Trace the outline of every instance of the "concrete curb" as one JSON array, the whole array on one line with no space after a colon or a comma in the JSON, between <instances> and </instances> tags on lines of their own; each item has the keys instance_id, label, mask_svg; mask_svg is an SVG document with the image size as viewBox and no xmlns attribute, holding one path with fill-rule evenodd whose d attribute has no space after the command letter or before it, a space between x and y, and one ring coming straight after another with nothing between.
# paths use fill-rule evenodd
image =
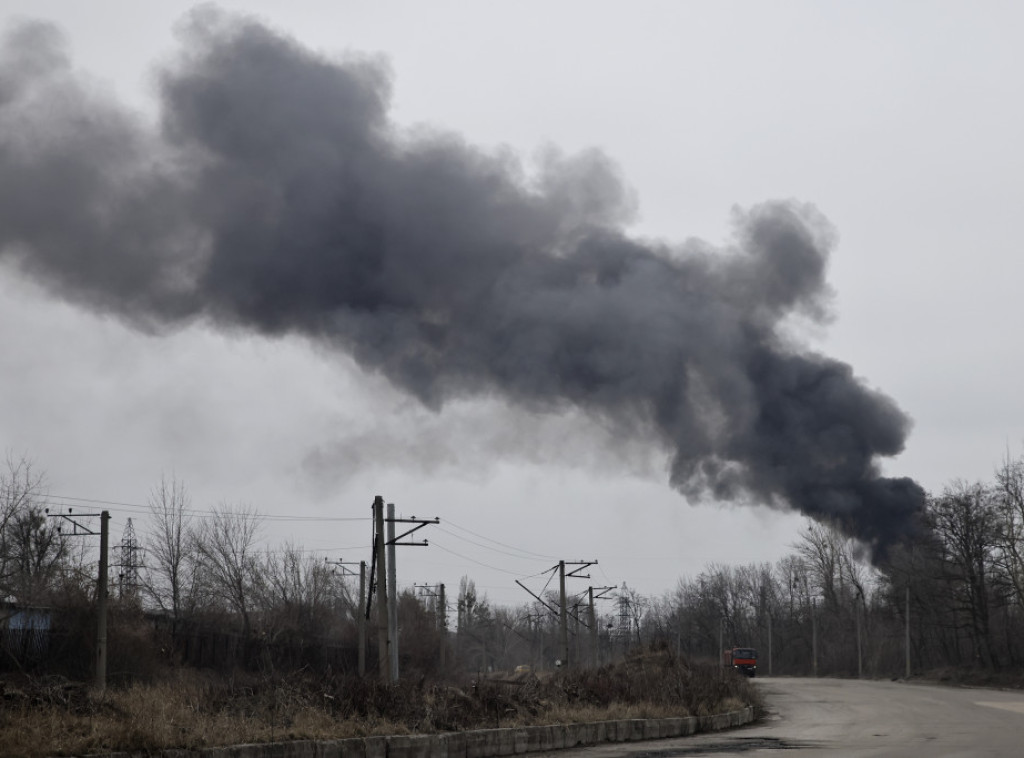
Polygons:
<instances>
[{"instance_id":1,"label":"concrete curb","mask_svg":"<svg viewBox=\"0 0 1024 758\"><path fill-rule=\"evenodd\" d=\"M700 717L622 720L561 725L489 729L430 735L403 735L331 740L303 740L195 749L169 749L153 754L162 758L493 758L607 743L643 741L687 736L700 732L716 731L741 726L754 720L754 707L747 707L736 711ZM84 758L141 758L142 753L120 752L90 755Z\"/></svg>"}]
</instances>

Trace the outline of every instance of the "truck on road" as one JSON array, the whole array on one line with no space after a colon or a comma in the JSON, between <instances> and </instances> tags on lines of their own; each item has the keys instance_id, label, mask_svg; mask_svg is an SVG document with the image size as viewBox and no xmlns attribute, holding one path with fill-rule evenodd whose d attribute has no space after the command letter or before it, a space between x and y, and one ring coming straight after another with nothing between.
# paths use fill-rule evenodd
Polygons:
<instances>
[{"instance_id":1,"label":"truck on road","mask_svg":"<svg viewBox=\"0 0 1024 758\"><path fill-rule=\"evenodd\" d=\"M752 648L737 647L723 650L723 665L727 667L731 667L737 671L744 674L749 677L755 677L757 668L757 650Z\"/></svg>"}]
</instances>

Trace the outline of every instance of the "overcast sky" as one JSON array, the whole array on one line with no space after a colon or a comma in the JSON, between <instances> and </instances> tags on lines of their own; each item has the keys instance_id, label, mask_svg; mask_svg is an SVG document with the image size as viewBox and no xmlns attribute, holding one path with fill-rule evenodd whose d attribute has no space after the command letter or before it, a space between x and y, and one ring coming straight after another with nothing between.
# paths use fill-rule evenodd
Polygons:
<instances>
[{"instance_id":1,"label":"overcast sky","mask_svg":"<svg viewBox=\"0 0 1024 758\"><path fill-rule=\"evenodd\" d=\"M614 163L636 206L627 234L676 246L696 237L716 247L730 245L735 211L776 199L813 204L836 230L826 275L832 293L827 324L794 320L791 333L809 349L849 364L863 384L890 397L913 421L904 453L881 461L885 476L913 478L933 493L954 479L988 479L1007 451L1017 456L1024 442L1019 288L1024 280L1019 221L1024 194L1024 45L1024 8L1012 2L772 2L356 3L332 2L222 2L219 8L251 14L276 31L333 60L368 54L383 62L392 77L389 117L397 126L451 131L484 153L511 152L527 165L551 145L570 155L596 147ZM299 337L264 338L244 329L215 330L203 320L153 336L53 296L7 261L0 268L0 447L33 458L55 496L105 501L113 514L113 542L130 516L143 537L148 492L166 471L186 481L197 508L243 502L270 516L263 534L272 545L290 538L335 560L369 559L369 505L378 493L407 516L440 517L442 524L420 532L432 545L400 550L399 584L456 584L467 573L498 604L530 599L514 582L563 560L597 559L589 584L629 586L656 595L708 564L774 560L790 552L804 519L776 508L687 500L668 485L669 456L662 445L628 436L579 410L523 411L491 391L431 410L377 372L360 369L350 356ZM64 31L75 71L148 122L158 120L157 70L181 49L175 31L193 3L0 1L0 21L47 19Z\"/></svg>"}]
</instances>

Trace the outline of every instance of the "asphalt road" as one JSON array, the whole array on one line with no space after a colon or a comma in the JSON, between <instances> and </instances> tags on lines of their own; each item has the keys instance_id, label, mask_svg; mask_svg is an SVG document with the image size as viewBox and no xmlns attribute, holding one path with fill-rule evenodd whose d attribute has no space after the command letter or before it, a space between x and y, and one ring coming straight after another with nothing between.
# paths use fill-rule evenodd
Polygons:
<instances>
[{"instance_id":1,"label":"asphalt road","mask_svg":"<svg viewBox=\"0 0 1024 758\"><path fill-rule=\"evenodd\" d=\"M769 716L758 724L720 734L642 743L619 744L559 752L560 758L620 758L645 758L761 756L769 757L789 752L797 758L869 757L874 758L968 758L1024 756L1024 693L992 690L951 688L910 683L825 679L764 678L757 681L768 706Z\"/></svg>"}]
</instances>

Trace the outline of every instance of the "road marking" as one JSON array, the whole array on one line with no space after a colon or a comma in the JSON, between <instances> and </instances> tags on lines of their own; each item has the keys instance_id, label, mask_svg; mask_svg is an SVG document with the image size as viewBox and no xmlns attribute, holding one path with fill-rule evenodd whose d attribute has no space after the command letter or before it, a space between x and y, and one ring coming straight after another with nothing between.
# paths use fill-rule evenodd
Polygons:
<instances>
[{"instance_id":1,"label":"road marking","mask_svg":"<svg viewBox=\"0 0 1024 758\"><path fill-rule=\"evenodd\" d=\"M983 701L981 702L976 702L975 705L1006 710L1018 713L1024 714L1024 701L1013 702L1007 701Z\"/></svg>"}]
</instances>

